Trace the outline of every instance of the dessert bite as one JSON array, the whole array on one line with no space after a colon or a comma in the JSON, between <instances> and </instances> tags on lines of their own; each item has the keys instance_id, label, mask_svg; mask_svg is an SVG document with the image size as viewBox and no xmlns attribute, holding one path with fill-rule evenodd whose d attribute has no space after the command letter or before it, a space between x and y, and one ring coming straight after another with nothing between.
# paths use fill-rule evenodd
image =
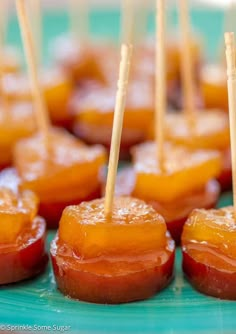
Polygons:
<instances>
[{"instance_id":1,"label":"dessert bite","mask_svg":"<svg viewBox=\"0 0 236 334\"><path fill-rule=\"evenodd\" d=\"M230 127L233 179L233 207L228 207L215 210L204 210L202 209L194 210L188 219L184 227L182 238L183 268L185 274L194 288L201 292L218 298L236 300L236 290L235 286L236 272L235 234L236 228L236 168L235 149L236 151L235 138L236 123L235 114L236 107L235 74L236 67L235 64L235 50L234 33L225 33L226 57L227 62L228 84L229 109L230 117Z\"/></svg>"},{"instance_id":2,"label":"dessert bite","mask_svg":"<svg viewBox=\"0 0 236 334\"><path fill-rule=\"evenodd\" d=\"M195 208L211 208L216 205L220 192L220 188L216 178L219 174L221 170L221 157L217 151L196 150L166 142L164 146L165 154L165 158L164 169L161 168L156 155L157 148L155 142L148 142L133 148L132 153L132 166L121 170L118 174L116 186L116 190L117 194L127 196L134 196L143 200L154 207L166 220L167 228L178 245L184 224L191 211Z\"/></svg>"},{"instance_id":3,"label":"dessert bite","mask_svg":"<svg viewBox=\"0 0 236 334\"><path fill-rule=\"evenodd\" d=\"M45 269L48 259L45 249L46 223L43 218L37 215L39 202L38 197L32 192L28 190L20 191L19 186L20 181L15 169L6 169L0 173L0 285L12 283L31 278L40 273Z\"/></svg>"},{"instance_id":4,"label":"dessert bite","mask_svg":"<svg viewBox=\"0 0 236 334\"><path fill-rule=\"evenodd\" d=\"M167 233L165 221L153 208L142 201L128 197L115 197L112 214L108 219L104 211L104 199L100 199L82 203L78 206L70 206L65 209L60 221L58 234L51 245L51 255L54 272L58 288L66 295L80 300L97 303L122 303L145 299L150 297L168 285L173 277L174 251L174 242Z\"/></svg>"},{"instance_id":5,"label":"dessert bite","mask_svg":"<svg viewBox=\"0 0 236 334\"><path fill-rule=\"evenodd\" d=\"M35 192L40 199L40 203L39 212L46 220L49 227L54 228L58 226L58 223L63 210L68 204L78 204L83 201L93 199L101 196L101 185L100 174L106 160L106 154L104 148L101 146L88 147L68 133L64 130L55 128L51 128L49 136L50 147L48 152L44 144L44 139L42 134L38 133L34 136L18 142L15 147L14 152L14 164L21 179L21 189L29 189Z\"/></svg>"},{"instance_id":6,"label":"dessert bite","mask_svg":"<svg viewBox=\"0 0 236 334\"><path fill-rule=\"evenodd\" d=\"M213 64L207 64L202 67L200 74L200 87L204 105L205 109L219 109L224 111L228 111L228 100L227 85L226 70L224 66Z\"/></svg>"},{"instance_id":7,"label":"dessert bite","mask_svg":"<svg viewBox=\"0 0 236 334\"><path fill-rule=\"evenodd\" d=\"M36 130L36 123L34 113L34 109L31 103L23 102L13 103L7 104L7 108L4 108L4 104L1 102L0 111L0 152L1 150L0 159L0 170L13 164L13 154L14 146L20 139L31 136Z\"/></svg>"},{"instance_id":8,"label":"dessert bite","mask_svg":"<svg viewBox=\"0 0 236 334\"><path fill-rule=\"evenodd\" d=\"M115 91L114 87L107 88L100 85L92 85L86 89L79 92L74 98L70 105L74 120L74 133L86 142L92 144L97 143L102 144L109 149L110 145L112 130L112 126L114 114ZM121 143L121 154L123 158L129 156L129 151L132 146L143 141L146 136L146 132L152 121L153 117L154 102L153 89L151 89L147 82L139 82L131 82L129 86L126 107L124 117L124 122Z\"/></svg>"},{"instance_id":9,"label":"dessert bite","mask_svg":"<svg viewBox=\"0 0 236 334\"><path fill-rule=\"evenodd\" d=\"M41 88L49 114L52 123L58 126L62 126L69 129L71 128L72 120L68 105L72 95L73 87L71 80L67 77L65 73L58 68L54 68L49 70L43 70L40 74L40 84ZM33 99L31 90L30 83L26 74L22 73L18 73L16 74L11 74L3 76L3 87L4 93L10 102L16 103L20 101L23 102L32 102Z\"/></svg>"}]
</instances>

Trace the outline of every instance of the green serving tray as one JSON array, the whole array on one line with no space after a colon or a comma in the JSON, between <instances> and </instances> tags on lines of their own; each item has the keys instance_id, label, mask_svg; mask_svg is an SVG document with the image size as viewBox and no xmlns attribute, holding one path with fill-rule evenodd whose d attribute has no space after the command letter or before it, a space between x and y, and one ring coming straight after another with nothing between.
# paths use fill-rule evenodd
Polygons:
<instances>
[{"instance_id":1,"label":"green serving tray","mask_svg":"<svg viewBox=\"0 0 236 334\"><path fill-rule=\"evenodd\" d=\"M202 295L194 290L184 278L181 268L181 251L177 249L175 278L169 287L149 300L121 305L99 305L70 300L62 295L57 289L50 264L45 273L33 280L26 281L22 283L6 286L0 288L0 331L31 332L54 332L97 333L168 333L173 334L198 333L217 334L236 333L236 302L223 301ZM199 30L209 37L207 52L208 57L213 58L222 34L222 26L223 16L222 12L216 10L212 12L202 9L198 9L192 13L194 21ZM91 33L106 34L110 30L110 37L118 37L119 12L107 12L98 10L91 14ZM47 49L51 39L56 33L63 32L67 26L67 20L63 12L47 13L44 18L45 22L44 28L47 32L44 47L44 58L48 59ZM19 45L19 34L15 19L12 19L9 31L9 40L15 44ZM219 206L231 204L232 198L231 193L226 193L220 199ZM48 249L49 244L55 233L50 231L48 235ZM153 21L150 17L149 30L153 30ZM172 12L172 20L176 22L176 13Z\"/></svg>"},{"instance_id":2,"label":"green serving tray","mask_svg":"<svg viewBox=\"0 0 236 334\"><path fill-rule=\"evenodd\" d=\"M169 287L149 300L120 305L99 305L76 301L64 297L57 289L50 263L45 273L35 279L12 285L5 286L0 288L0 325L0 331L8 326L32 326L32 333L36 329L41 329L43 333L47 332L45 327L38 326L51 326L52 330L58 326L58 333L68 326L69 332L84 333L152 333L168 333L173 334L198 333L217 334L236 333L236 302L223 301L203 295L195 291L185 279L181 269L181 252L178 248L176 259L175 278ZM227 193L222 196L218 206L223 206L231 203L231 194ZM55 232L49 231L48 236L48 249Z\"/></svg>"}]
</instances>

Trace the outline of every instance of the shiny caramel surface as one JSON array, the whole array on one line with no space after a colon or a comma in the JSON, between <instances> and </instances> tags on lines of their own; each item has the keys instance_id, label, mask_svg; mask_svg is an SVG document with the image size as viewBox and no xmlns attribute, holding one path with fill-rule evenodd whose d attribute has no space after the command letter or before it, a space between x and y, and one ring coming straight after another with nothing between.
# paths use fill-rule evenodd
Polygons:
<instances>
[{"instance_id":1,"label":"shiny caramel surface","mask_svg":"<svg viewBox=\"0 0 236 334\"><path fill-rule=\"evenodd\" d=\"M92 85L75 96L71 105L76 121L94 125L109 125L111 128L113 121L114 109L116 93L116 87L106 87L99 85ZM152 120L154 105L154 100L153 91L150 85L145 81L133 81L129 86L127 96L126 110L124 116L124 127L134 129L139 128L143 129L147 128Z\"/></svg>"},{"instance_id":2,"label":"shiny caramel surface","mask_svg":"<svg viewBox=\"0 0 236 334\"><path fill-rule=\"evenodd\" d=\"M185 145L194 148L218 149L222 150L227 148L230 144L229 123L229 119L228 115L224 112L219 110L203 110L201 111L196 111L194 115L194 126L191 128L186 117L184 113L168 113L166 117L166 135L167 139L176 143Z\"/></svg>"},{"instance_id":3,"label":"shiny caramel surface","mask_svg":"<svg viewBox=\"0 0 236 334\"><path fill-rule=\"evenodd\" d=\"M204 253L204 251L212 256L218 257L232 264L236 267L236 244L235 240L236 236L236 226L233 207L224 207L226 208L207 210L199 209L195 209L187 221L185 225L182 237L182 242L183 246L195 251L199 250L199 253ZM230 259L227 261L226 257Z\"/></svg>"},{"instance_id":4,"label":"shiny caramel surface","mask_svg":"<svg viewBox=\"0 0 236 334\"><path fill-rule=\"evenodd\" d=\"M89 184L93 185L99 183L98 178L100 170L106 160L105 150L100 146L88 147L71 135L62 129L52 128L50 134L50 141L49 152L47 151L41 134L36 134L35 136L17 143L14 153L14 159L16 168L22 180L22 189L30 189L36 192L41 199L54 199L61 196L65 197L65 192L68 194L76 188L84 192L88 191L90 188Z\"/></svg>"},{"instance_id":5,"label":"shiny caramel surface","mask_svg":"<svg viewBox=\"0 0 236 334\"><path fill-rule=\"evenodd\" d=\"M7 110L3 110L3 105L0 106L0 153L0 166L3 167L8 166L12 163L13 155L13 148L15 144L18 140L29 136L33 134L36 129L36 125L34 112L32 104L28 103L18 103L16 104L9 104L9 108Z\"/></svg>"},{"instance_id":6,"label":"shiny caramel surface","mask_svg":"<svg viewBox=\"0 0 236 334\"><path fill-rule=\"evenodd\" d=\"M31 135L35 131L36 127L34 112L32 104L28 103L20 103L16 104L9 104L9 110L3 110L3 106L0 106L0 145L11 145L15 143L19 139Z\"/></svg>"},{"instance_id":7,"label":"shiny caramel surface","mask_svg":"<svg viewBox=\"0 0 236 334\"><path fill-rule=\"evenodd\" d=\"M0 173L0 244L6 244L15 242L17 237L24 227L31 223L37 213L39 202L37 196L32 192L28 190L22 191L22 192L18 190L19 185L20 181L16 172L14 169L7 169Z\"/></svg>"},{"instance_id":8,"label":"shiny caramel surface","mask_svg":"<svg viewBox=\"0 0 236 334\"><path fill-rule=\"evenodd\" d=\"M92 258L104 255L108 255L139 254L143 252L155 250L166 246L166 225L164 219L150 206L140 200L128 197L115 197L114 202L113 209L111 217L106 217L104 210L104 198L88 202L84 202L77 206L70 206L65 209L62 216L59 227L59 239L63 242L69 245L83 258Z\"/></svg>"},{"instance_id":9,"label":"shiny caramel surface","mask_svg":"<svg viewBox=\"0 0 236 334\"><path fill-rule=\"evenodd\" d=\"M133 193L134 196L148 200L156 200L162 202L170 202L199 189L203 188L207 181L218 176L221 170L221 157L219 153L215 151L196 150L192 150L186 147L173 144L174 143L166 142L164 146L164 167L163 171L160 167L157 154L157 145L153 142L148 142L135 147L132 152L134 168L136 175L136 181Z\"/></svg>"},{"instance_id":10,"label":"shiny caramel surface","mask_svg":"<svg viewBox=\"0 0 236 334\"><path fill-rule=\"evenodd\" d=\"M85 48L83 44L78 43L78 40L74 39L69 36L61 36L55 40L53 50L54 58L59 66L70 76L73 80L78 81L85 79L93 79L102 83L106 83L110 74L104 73L104 69L107 73L105 66L102 66L102 60L105 54L109 53L111 45L105 46L104 51L99 45L95 45L88 43Z\"/></svg>"},{"instance_id":11,"label":"shiny caramel surface","mask_svg":"<svg viewBox=\"0 0 236 334\"><path fill-rule=\"evenodd\" d=\"M72 92L73 87L72 82L68 76L64 72L58 68L50 68L39 73L39 76L47 106L51 115L55 117L57 116L54 114L60 113L59 117L62 113L66 113L67 104ZM30 84L28 77L25 73L17 73L13 74L9 74L4 76L3 81L3 86L5 93L10 101L31 101L32 99Z\"/></svg>"},{"instance_id":12,"label":"shiny caramel surface","mask_svg":"<svg viewBox=\"0 0 236 334\"><path fill-rule=\"evenodd\" d=\"M227 82L227 78L226 67L218 64L206 64L202 69L200 75L200 87L203 98L205 108L219 108L227 112L228 110L228 101Z\"/></svg>"}]
</instances>

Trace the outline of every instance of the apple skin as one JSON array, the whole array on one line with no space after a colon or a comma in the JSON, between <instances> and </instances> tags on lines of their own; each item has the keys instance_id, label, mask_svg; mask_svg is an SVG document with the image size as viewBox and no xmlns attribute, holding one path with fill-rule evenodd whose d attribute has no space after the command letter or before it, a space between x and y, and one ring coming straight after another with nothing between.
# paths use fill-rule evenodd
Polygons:
<instances>
[{"instance_id":1,"label":"apple skin","mask_svg":"<svg viewBox=\"0 0 236 334\"><path fill-rule=\"evenodd\" d=\"M39 210L39 214L43 217L44 217L47 223L47 227L50 229L54 229L58 228L58 226L63 210L69 205L77 205L84 201L89 201L101 197L101 192L100 185L95 191L85 198L81 199L82 198L74 199L69 201L57 202L48 202L48 203L41 201L40 203Z\"/></svg>"},{"instance_id":2,"label":"apple skin","mask_svg":"<svg viewBox=\"0 0 236 334\"><path fill-rule=\"evenodd\" d=\"M166 287L171 282L173 275L175 252L174 242L169 237L168 241L172 243L172 247L166 253L166 260L162 265L158 264L154 261L152 266L146 269L124 272L113 272L113 274L101 274L88 269L83 270L83 266L77 267L71 265L71 261L73 256L73 252L68 253L64 256L58 252L58 239L57 237L52 241L51 248L51 257L54 273L59 290L65 295L75 299L93 303L112 304L117 304L131 302L139 300L147 299ZM73 261L79 261L78 258ZM127 269L129 267L127 263Z\"/></svg>"},{"instance_id":3,"label":"apple skin","mask_svg":"<svg viewBox=\"0 0 236 334\"><path fill-rule=\"evenodd\" d=\"M44 270L48 262L48 257L45 251L46 224L43 218L39 217L36 217L36 232L30 236L30 231L26 232L28 236L28 240L20 245L14 245L7 248L0 245L0 285L18 282L35 276Z\"/></svg>"},{"instance_id":4,"label":"apple skin","mask_svg":"<svg viewBox=\"0 0 236 334\"><path fill-rule=\"evenodd\" d=\"M185 274L191 284L195 289L204 294L212 296L217 298L231 300L236 300L236 270L235 272L224 270L220 270L212 266L206 265L202 263L197 261L190 255L185 246L182 251L183 257L182 267Z\"/></svg>"}]
</instances>

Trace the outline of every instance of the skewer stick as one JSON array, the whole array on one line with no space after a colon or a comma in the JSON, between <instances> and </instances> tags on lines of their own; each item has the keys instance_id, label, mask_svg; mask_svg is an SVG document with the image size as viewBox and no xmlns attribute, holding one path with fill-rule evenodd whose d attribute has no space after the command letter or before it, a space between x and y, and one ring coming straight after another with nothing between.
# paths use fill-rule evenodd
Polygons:
<instances>
[{"instance_id":1,"label":"skewer stick","mask_svg":"<svg viewBox=\"0 0 236 334\"><path fill-rule=\"evenodd\" d=\"M110 155L108 167L108 172L106 185L105 196L105 214L108 218L112 216L112 211L114 195L116 178L119 157L121 137L122 132L124 111L125 109L127 91L129 76L130 65L132 53L132 45L123 44L121 48L121 58L119 74L118 86L116 98L115 110L114 115L112 137L111 142Z\"/></svg>"},{"instance_id":2,"label":"skewer stick","mask_svg":"<svg viewBox=\"0 0 236 334\"><path fill-rule=\"evenodd\" d=\"M5 93L3 80L4 80L5 69L4 68L5 59L4 58L4 47L6 36L6 30L8 13L6 0L3 0L0 4L0 91L2 107L4 112L4 116L8 121L9 117L9 101Z\"/></svg>"},{"instance_id":3,"label":"skewer stick","mask_svg":"<svg viewBox=\"0 0 236 334\"><path fill-rule=\"evenodd\" d=\"M81 39L82 43L86 43L88 39L89 29L89 25L88 4L83 0L69 0L69 7L70 27L71 33L73 37L77 40Z\"/></svg>"},{"instance_id":4,"label":"skewer stick","mask_svg":"<svg viewBox=\"0 0 236 334\"><path fill-rule=\"evenodd\" d=\"M236 12L236 6L234 0L230 0L225 10L224 14L223 27L223 31L235 31L235 25L234 20ZM221 65L225 66L225 55L223 42L220 38L220 40L218 48L218 58Z\"/></svg>"},{"instance_id":5,"label":"skewer stick","mask_svg":"<svg viewBox=\"0 0 236 334\"><path fill-rule=\"evenodd\" d=\"M73 37L74 38L78 40L79 38L79 29L78 16L79 10L78 1L80 0L69 0L69 14L70 30Z\"/></svg>"},{"instance_id":6,"label":"skewer stick","mask_svg":"<svg viewBox=\"0 0 236 334\"><path fill-rule=\"evenodd\" d=\"M227 80L228 88L229 114L230 120L230 131L231 145L232 167L233 191L234 216L236 220L236 66L235 61L236 59L235 54L235 50L234 33L225 33L226 58L227 68L227 72L228 82Z\"/></svg>"},{"instance_id":7,"label":"skewer stick","mask_svg":"<svg viewBox=\"0 0 236 334\"><path fill-rule=\"evenodd\" d=\"M7 0L1 0L0 7L0 22L1 28L0 26L1 32L1 43L3 40L3 45L4 45L6 38L7 30L9 15L9 11L8 4Z\"/></svg>"},{"instance_id":8,"label":"skewer stick","mask_svg":"<svg viewBox=\"0 0 236 334\"><path fill-rule=\"evenodd\" d=\"M86 44L88 42L89 32L89 7L88 2L87 2L83 0L79 0L80 2L79 20L80 24L80 33L81 39L83 44Z\"/></svg>"},{"instance_id":9,"label":"skewer stick","mask_svg":"<svg viewBox=\"0 0 236 334\"><path fill-rule=\"evenodd\" d=\"M195 92L193 72L194 71L193 66L191 47L190 29L189 14L187 0L179 0L180 25L182 34L182 46L181 67L181 71L183 86L184 108L185 114L187 118L188 122L190 128L193 129L195 122L195 117L194 113L195 107Z\"/></svg>"},{"instance_id":10,"label":"skewer stick","mask_svg":"<svg viewBox=\"0 0 236 334\"><path fill-rule=\"evenodd\" d=\"M156 13L156 50L156 68L155 81L156 79L155 88L155 136L157 147L157 154L160 168L164 171L164 120L166 109L167 100L166 93L166 58L165 27L165 0L157 0Z\"/></svg>"},{"instance_id":11,"label":"skewer stick","mask_svg":"<svg viewBox=\"0 0 236 334\"><path fill-rule=\"evenodd\" d=\"M133 44L134 40L134 8L133 1L135 0L122 0L121 17L121 41L127 44Z\"/></svg>"},{"instance_id":12,"label":"skewer stick","mask_svg":"<svg viewBox=\"0 0 236 334\"><path fill-rule=\"evenodd\" d=\"M230 0L227 7L226 8L224 19L224 31L233 31L235 27L235 22L234 17L235 19L235 13L236 7L235 2L234 0Z\"/></svg>"},{"instance_id":13,"label":"skewer stick","mask_svg":"<svg viewBox=\"0 0 236 334\"><path fill-rule=\"evenodd\" d=\"M43 46L42 39L42 13L41 0L31 0L29 4L30 4L30 13L29 13L31 20L31 26L33 30L33 34L35 43L36 57L37 61L37 65L40 66L42 62L42 44Z\"/></svg>"},{"instance_id":14,"label":"skewer stick","mask_svg":"<svg viewBox=\"0 0 236 334\"><path fill-rule=\"evenodd\" d=\"M40 84L37 73L37 69L35 57L35 52L33 43L33 39L28 18L26 12L25 0L16 0L16 5L18 17L26 58L31 86L32 94L35 104L37 121L39 130L41 131L43 135L46 148L49 149L49 131L50 125L47 111L44 99L41 91Z\"/></svg>"},{"instance_id":15,"label":"skewer stick","mask_svg":"<svg viewBox=\"0 0 236 334\"><path fill-rule=\"evenodd\" d=\"M138 2L137 11L137 20L138 24L137 29L135 32L135 38L137 42L141 43L145 40L147 32L147 25L148 21L149 7L147 2L143 2L143 0L139 0Z\"/></svg>"}]
</instances>

